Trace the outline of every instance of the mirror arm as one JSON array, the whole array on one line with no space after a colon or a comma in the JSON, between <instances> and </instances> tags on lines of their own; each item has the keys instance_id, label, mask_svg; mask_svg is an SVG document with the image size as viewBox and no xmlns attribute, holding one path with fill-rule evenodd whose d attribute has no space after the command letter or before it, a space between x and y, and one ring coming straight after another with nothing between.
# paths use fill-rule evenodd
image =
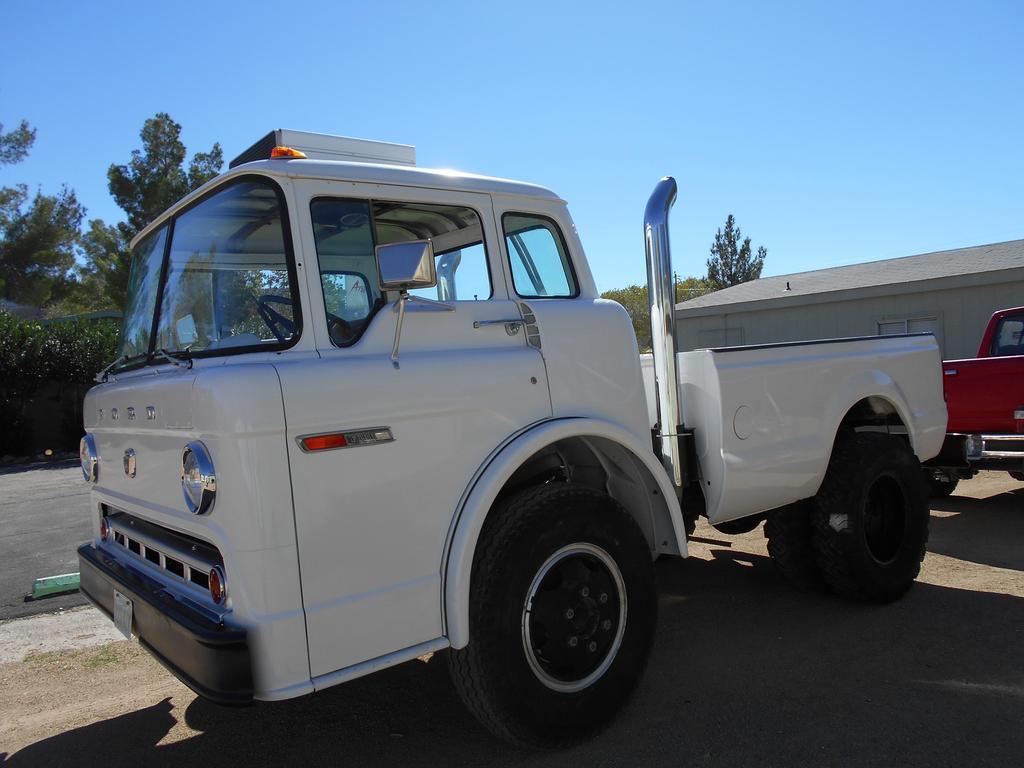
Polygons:
<instances>
[{"instance_id":1,"label":"mirror arm","mask_svg":"<svg viewBox=\"0 0 1024 768\"><path fill-rule=\"evenodd\" d=\"M425 298L409 295L407 290L402 289L395 305L393 311L398 313L396 324L394 343L391 355L391 361L395 369L400 369L399 358L400 339L407 303L421 304L430 309L437 311L455 311L455 306Z\"/></svg>"},{"instance_id":2,"label":"mirror arm","mask_svg":"<svg viewBox=\"0 0 1024 768\"><path fill-rule=\"evenodd\" d=\"M456 311L455 305L453 304L417 296L405 295L407 302L417 306L421 306L424 311ZM399 312L398 302L396 302L392 312Z\"/></svg>"},{"instance_id":3,"label":"mirror arm","mask_svg":"<svg viewBox=\"0 0 1024 768\"><path fill-rule=\"evenodd\" d=\"M396 324L394 343L391 355L391 361L395 370L400 368L398 356L399 354L400 338L405 312L406 305L411 297L406 290L401 290L395 309L398 313Z\"/></svg>"}]
</instances>

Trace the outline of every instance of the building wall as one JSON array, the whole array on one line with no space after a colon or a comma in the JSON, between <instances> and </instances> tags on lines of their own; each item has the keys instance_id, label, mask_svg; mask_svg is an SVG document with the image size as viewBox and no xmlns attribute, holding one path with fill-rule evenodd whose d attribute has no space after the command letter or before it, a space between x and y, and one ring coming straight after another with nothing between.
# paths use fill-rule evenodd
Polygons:
<instances>
[{"instance_id":1,"label":"building wall","mask_svg":"<svg viewBox=\"0 0 1024 768\"><path fill-rule=\"evenodd\" d=\"M999 309L1024 305L1024 279L993 284L965 286L933 291L849 299L841 301L799 305L787 308L759 309L694 317L688 317L681 310L677 325L677 343L680 351L702 348L872 335L900 332L931 331L936 334L945 359L974 357L985 327L992 313Z\"/></svg>"}]
</instances>

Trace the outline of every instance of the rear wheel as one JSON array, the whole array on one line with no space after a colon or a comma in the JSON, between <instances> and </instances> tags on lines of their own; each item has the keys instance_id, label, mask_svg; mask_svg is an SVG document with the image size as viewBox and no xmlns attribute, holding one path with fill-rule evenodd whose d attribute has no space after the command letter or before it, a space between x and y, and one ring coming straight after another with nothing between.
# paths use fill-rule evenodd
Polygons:
<instances>
[{"instance_id":1,"label":"rear wheel","mask_svg":"<svg viewBox=\"0 0 1024 768\"><path fill-rule=\"evenodd\" d=\"M825 580L834 591L845 596L885 602L897 599L909 589L919 572L928 536L929 513L925 480L918 461L902 439L882 433L867 432L843 434L838 437L822 486L813 501L814 508L811 516L816 560Z\"/></svg>"},{"instance_id":2,"label":"rear wheel","mask_svg":"<svg viewBox=\"0 0 1024 768\"><path fill-rule=\"evenodd\" d=\"M656 620L656 598L650 549L636 523L618 503L603 493L572 484L554 483L522 491L494 513L481 534L471 579L469 645L448 655L454 684L466 706L493 734L517 744L535 747L561 746L580 740L605 725L633 690L647 662Z\"/></svg>"},{"instance_id":3,"label":"rear wheel","mask_svg":"<svg viewBox=\"0 0 1024 768\"><path fill-rule=\"evenodd\" d=\"M824 591L826 586L817 562L813 545L811 520L812 504L806 500L773 511L768 514L764 530L769 554L781 574L793 585L800 589L808 591Z\"/></svg>"}]
</instances>

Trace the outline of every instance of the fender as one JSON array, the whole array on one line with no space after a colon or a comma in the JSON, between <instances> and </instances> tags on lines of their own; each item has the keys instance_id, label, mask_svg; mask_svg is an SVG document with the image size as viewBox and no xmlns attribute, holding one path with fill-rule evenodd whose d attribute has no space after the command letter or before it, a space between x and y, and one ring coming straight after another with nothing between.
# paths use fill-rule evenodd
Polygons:
<instances>
[{"instance_id":1,"label":"fender","mask_svg":"<svg viewBox=\"0 0 1024 768\"><path fill-rule=\"evenodd\" d=\"M937 404L942 407L936 409L928 408L927 398L921 398L921 410L915 411L908 406L908 399L899 384L888 374L877 369L869 369L860 372L844 381L844 386L830 397L826 406L826 417L829 421L833 444L843 418L856 403L868 397L883 398L891 404L906 427L911 448L921 462L931 458L940 450L945 434L945 410L944 401ZM944 411L940 415L937 410ZM824 468L821 473L823 479Z\"/></svg>"},{"instance_id":2,"label":"fender","mask_svg":"<svg viewBox=\"0 0 1024 768\"><path fill-rule=\"evenodd\" d=\"M463 497L463 501L456 513L450 547L444 563L444 619L451 648L465 647L469 639L469 612L470 578L475 550L485 520L505 483L524 462L546 446L566 438L601 438L618 444L642 464L656 484L672 525L678 552L685 557L687 553L685 528L675 489L649 445L641 444L632 433L613 423L595 418L567 418L543 422L520 434L500 449L481 469Z\"/></svg>"}]
</instances>

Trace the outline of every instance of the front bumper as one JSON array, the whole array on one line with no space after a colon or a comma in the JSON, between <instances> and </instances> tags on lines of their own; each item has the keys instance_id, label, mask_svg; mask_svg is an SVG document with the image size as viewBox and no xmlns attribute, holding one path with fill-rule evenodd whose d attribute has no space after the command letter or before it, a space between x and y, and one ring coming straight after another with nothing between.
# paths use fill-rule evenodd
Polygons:
<instances>
[{"instance_id":1,"label":"front bumper","mask_svg":"<svg viewBox=\"0 0 1024 768\"><path fill-rule=\"evenodd\" d=\"M160 584L127 567L91 544L84 544L78 550L82 593L109 617L113 617L114 589L131 599L133 604L133 631L142 645L174 675L199 695L217 703L234 705L251 703L253 699L252 669L246 631L240 629L228 628L178 601Z\"/></svg>"}]
</instances>

